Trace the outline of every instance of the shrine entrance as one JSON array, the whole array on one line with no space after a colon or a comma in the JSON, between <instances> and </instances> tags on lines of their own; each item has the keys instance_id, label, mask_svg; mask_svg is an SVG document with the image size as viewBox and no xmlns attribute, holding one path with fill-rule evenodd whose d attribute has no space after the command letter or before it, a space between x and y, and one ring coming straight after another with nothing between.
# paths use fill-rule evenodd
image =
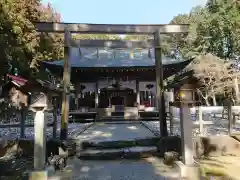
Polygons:
<instances>
[{"instance_id":1,"label":"shrine entrance","mask_svg":"<svg viewBox=\"0 0 240 180\"><path fill-rule=\"evenodd\" d=\"M125 101L123 96L116 96L111 98L111 103L110 101L111 105L117 105L121 106L122 105L123 106L124 105L124 101Z\"/></svg>"},{"instance_id":2,"label":"shrine entrance","mask_svg":"<svg viewBox=\"0 0 240 180\"><path fill-rule=\"evenodd\" d=\"M121 109L120 107L124 108L125 107L133 107L136 100L136 93L134 93L133 89L127 88L117 87L119 88L112 87L108 87L100 90L99 103L99 108L104 108L111 107L113 106L118 107Z\"/></svg>"}]
</instances>

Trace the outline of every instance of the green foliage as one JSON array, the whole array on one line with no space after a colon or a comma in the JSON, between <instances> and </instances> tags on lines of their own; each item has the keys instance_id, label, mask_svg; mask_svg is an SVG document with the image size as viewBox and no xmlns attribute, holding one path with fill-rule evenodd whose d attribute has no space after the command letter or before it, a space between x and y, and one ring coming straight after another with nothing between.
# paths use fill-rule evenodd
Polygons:
<instances>
[{"instance_id":1,"label":"green foliage","mask_svg":"<svg viewBox=\"0 0 240 180\"><path fill-rule=\"evenodd\" d=\"M175 17L171 20L170 24L190 24L189 31L187 35L180 34L165 36L167 35L162 35L162 47L164 55L169 55L174 48L178 46L183 57L187 58L204 54L210 53L217 56L221 58L228 59L232 58L236 55L240 55L240 0L209 0L205 7L198 6L193 8L188 14L180 14ZM129 35L124 38L130 40L145 40L149 38L149 36L137 36Z\"/></svg>"},{"instance_id":2,"label":"green foliage","mask_svg":"<svg viewBox=\"0 0 240 180\"><path fill-rule=\"evenodd\" d=\"M0 55L0 77L2 77L7 71L9 64L11 64L13 68L18 68L20 75L27 76L31 76L32 70L36 70L39 61L47 59L60 58L63 54L62 47L62 41L59 36L48 34L50 35L37 33L33 22L42 21L59 21L60 19L59 15L55 12L53 10L50 5L46 6L41 5L40 0L0 0Z\"/></svg>"},{"instance_id":3,"label":"green foliage","mask_svg":"<svg viewBox=\"0 0 240 180\"><path fill-rule=\"evenodd\" d=\"M184 56L189 56L210 53L215 55L221 58L232 58L236 55L240 55L240 12L239 5L238 1L234 0L209 0L205 8L197 7L193 8L189 14L185 14L176 16L170 23L177 24L181 24L190 23L190 31L187 37L179 36L178 37L174 36L172 41L180 44L181 50Z\"/></svg>"}]
</instances>

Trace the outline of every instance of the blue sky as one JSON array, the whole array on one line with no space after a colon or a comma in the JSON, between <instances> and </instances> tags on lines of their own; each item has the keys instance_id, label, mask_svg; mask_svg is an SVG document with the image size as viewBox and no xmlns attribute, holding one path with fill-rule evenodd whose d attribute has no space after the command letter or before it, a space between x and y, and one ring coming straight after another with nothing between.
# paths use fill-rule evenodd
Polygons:
<instances>
[{"instance_id":1,"label":"blue sky","mask_svg":"<svg viewBox=\"0 0 240 180\"><path fill-rule=\"evenodd\" d=\"M44 4L48 2L53 5L54 9L60 13L63 21L65 22L80 23L118 24L164 24L168 23L173 17L181 13L185 13L189 12L191 8L197 5L204 5L206 2L206 0L42 0Z\"/></svg>"}]
</instances>

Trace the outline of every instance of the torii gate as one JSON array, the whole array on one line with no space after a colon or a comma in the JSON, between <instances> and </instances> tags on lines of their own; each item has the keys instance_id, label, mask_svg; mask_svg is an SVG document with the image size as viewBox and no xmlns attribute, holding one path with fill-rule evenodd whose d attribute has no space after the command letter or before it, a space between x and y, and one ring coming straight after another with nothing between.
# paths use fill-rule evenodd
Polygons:
<instances>
[{"instance_id":1,"label":"torii gate","mask_svg":"<svg viewBox=\"0 0 240 180\"><path fill-rule=\"evenodd\" d=\"M64 33L64 58L63 83L64 89L63 96L62 109L61 128L61 132L60 137L63 141L67 139L67 135L69 111L69 96L70 76L69 53L69 47L97 47L120 48L155 48L156 75L156 92L157 106L159 110L159 116L160 128L161 136L167 136L167 127L165 110L164 89L163 79L162 56L161 43L160 34L169 34L184 33L188 33L189 25L166 25L162 24L158 25L137 25L131 24L127 25L121 24L86 24L64 23L45 22L36 23L36 28L38 32ZM113 40L72 40L71 33L98 34L143 34L154 35L154 41L135 41Z\"/></svg>"}]
</instances>

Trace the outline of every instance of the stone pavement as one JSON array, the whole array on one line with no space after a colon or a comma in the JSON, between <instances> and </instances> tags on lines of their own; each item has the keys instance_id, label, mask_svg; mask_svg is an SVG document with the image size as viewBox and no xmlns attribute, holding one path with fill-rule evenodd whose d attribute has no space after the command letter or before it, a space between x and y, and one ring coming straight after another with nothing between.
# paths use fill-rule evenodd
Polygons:
<instances>
[{"instance_id":1,"label":"stone pavement","mask_svg":"<svg viewBox=\"0 0 240 180\"><path fill-rule=\"evenodd\" d=\"M95 142L106 141L112 141L127 140L142 139L154 137L156 136L148 129L140 123L95 123L87 129L82 133L76 137L77 139Z\"/></svg>"},{"instance_id":2,"label":"stone pavement","mask_svg":"<svg viewBox=\"0 0 240 180\"><path fill-rule=\"evenodd\" d=\"M165 166L161 161L155 158L147 158L149 159L135 161L131 160L107 161L84 161L76 159L69 160L69 167L73 169L73 180L177 180L178 174L177 169Z\"/></svg>"}]
</instances>

